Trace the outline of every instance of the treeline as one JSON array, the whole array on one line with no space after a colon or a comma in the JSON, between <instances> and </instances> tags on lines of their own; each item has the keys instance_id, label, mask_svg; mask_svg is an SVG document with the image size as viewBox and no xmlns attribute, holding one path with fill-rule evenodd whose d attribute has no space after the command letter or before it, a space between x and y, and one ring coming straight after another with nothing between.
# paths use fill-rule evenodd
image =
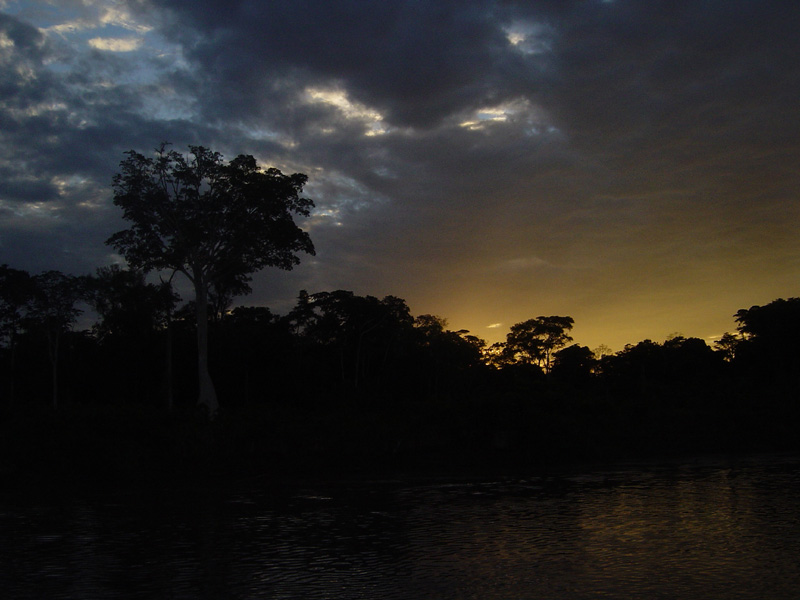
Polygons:
<instances>
[{"instance_id":1,"label":"treeline","mask_svg":"<svg viewBox=\"0 0 800 600\"><path fill-rule=\"evenodd\" d=\"M391 296L381 299L341 290L314 294L301 292L295 308L285 315L275 315L267 307L239 307L227 310L231 297L211 297L210 332L210 369L225 411L246 404L269 402L327 403L348 400L456 395L469 388L468 379L482 368L483 341L466 333L447 330L445 320L431 315L412 316L404 300ZM193 406L197 399L196 328L192 301L181 305L168 283L149 284L142 273L114 267L100 268L94 276L74 277L51 271L34 276L4 265L0 267L2 347L2 390L5 403L96 404L134 403L167 408ZM98 317L88 330L73 329L84 309Z\"/></svg>"},{"instance_id":2,"label":"treeline","mask_svg":"<svg viewBox=\"0 0 800 600\"><path fill-rule=\"evenodd\" d=\"M220 417L211 423L197 412L196 326L191 303L180 304L169 282L151 283L139 272L107 266L91 276L73 277L54 271L34 275L3 265L0 269L0 378L6 427L5 452L18 467L34 422L54 407L69 411L70 440L48 428L51 444L81 445L72 438L93 439L93 450L82 449L84 459L106 453L112 463L163 463L166 457L214 462L227 456L228 463L249 468L415 465L526 465L568 460L654 455L678 452L797 449L796 432L800 419L800 299L794 298L740 310L735 316L736 329L711 346L701 339L676 336L662 342L646 340L615 353L571 344L572 318L544 315L512 326L505 343L490 345L467 331L451 331L443 317L411 314L405 301L392 295L381 299L341 290L300 295L289 314L278 315L263 307L228 308L232 295L212 294L209 330L209 367L221 405ZM97 316L89 330L74 330L82 309ZM130 447L122 454L110 452L123 438ZM28 414L28 425L20 428L19 414ZM101 424L88 415L110 418Z\"/></svg>"}]
</instances>

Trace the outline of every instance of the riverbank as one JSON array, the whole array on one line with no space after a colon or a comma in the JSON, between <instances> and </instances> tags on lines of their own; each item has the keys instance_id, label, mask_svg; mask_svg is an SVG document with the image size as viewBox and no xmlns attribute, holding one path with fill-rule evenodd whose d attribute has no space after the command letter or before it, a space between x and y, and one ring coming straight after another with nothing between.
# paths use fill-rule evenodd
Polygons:
<instances>
[{"instance_id":1,"label":"riverbank","mask_svg":"<svg viewBox=\"0 0 800 600\"><path fill-rule=\"evenodd\" d=\"M798 450L793 419L756 415L701 415L651 414L632 419L629 414L580 413L562 405L546 410L532 403L506 403L458 404L450 401L408 402L394 404L303 406L279 403L246 406L222 413L213 422L192 410L167 411L138 405L66 405L57 411L45 406L7 406L0 410L0 479L6 486L43 485L59 488L157 485L161 483L204 480L286 479L310 477L335 478L384 478L399 473L466 475L481 473L510 473L555 468L569 464L628 459L645 459L703 453L777 452Z\"/></svg>"}]
</instances>

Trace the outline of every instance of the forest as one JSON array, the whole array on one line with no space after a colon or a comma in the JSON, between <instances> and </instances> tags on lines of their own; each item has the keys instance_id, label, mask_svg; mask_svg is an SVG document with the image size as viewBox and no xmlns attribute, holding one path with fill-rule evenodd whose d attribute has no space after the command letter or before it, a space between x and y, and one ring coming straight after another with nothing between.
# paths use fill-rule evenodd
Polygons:
<instances>
[{"instance_id":1,"label":"forest","mask_svg":"<svg viewBox=\"0 0 800 600\"><path fill-rule=\"evenodd\" d=\"M645 340L615 353L571 343L572 317L541 315L511 326L505 342L489 345L468 331L451 331L445 318L427 314L413 316L403 298L363 296L344 290L299 293L294 308L281 316L262 306L234 306L234 299L249 294L252 274L268 267L289 270L315 249L309 235L294 219L309 216L314 203L301 195L307 176L260 168L253 156L241 155L226 163L218 152L194 145L186 156L162 143L151 158L129 150L113 180L114 202L131 226L106 240L127 264L101 267L92 275L72 276L53 269L35 275L3 264L0 272L0 480L100 481L216 474L231 477L350 473L389 473L397 470L456 471L527 469L570 462L665 456L677 453L781 451L797 450L800 386L800 299L791 297L736 312L736 329L710 346L703 340L678 336L662 341ZM195 291L190 302L180 299L173 284L179 274Z\"/></svg>"},{"instance_id":2,"label":"forest","mask_svg":"<svg viewBox=\"0 0 800 600\"><path fill-rule=\"evenodd\" d=\"M180 303L168 282L150 283L143 272L114 266L101 268L94 275L74 277L53 270L36 275L4 265L0 266L0 387L2 391L0 475L7 477L58 473L71 479L162 474L170 477L199 472L223 472L231 475L363 472L385 472L397 469L517 469L568 462L668 456L678 453L796 451L800 388L800 298L781 299L735 313L736 329L710 346L703 340L678 336L660 342L645 340L615 353L571 343L572 318L543 315L512 326L505 343L489 345L467 331L451 331L444 317L411 314L405 300L391 295L381 299L342 290L309 294L301 290L293 309L281 316L262 306L231 306L232 296L211 293L209 316L209 369L221 406L213 418L197 405L196 323L193 302ZM89 317L95 319L86 330L75 326Z\"/></svg>"}]
</instances>

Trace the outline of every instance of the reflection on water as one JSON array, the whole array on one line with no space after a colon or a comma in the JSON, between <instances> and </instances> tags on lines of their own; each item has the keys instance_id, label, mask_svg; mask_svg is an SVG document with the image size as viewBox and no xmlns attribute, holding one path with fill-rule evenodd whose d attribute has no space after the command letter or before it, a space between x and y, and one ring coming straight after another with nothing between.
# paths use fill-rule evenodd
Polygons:
<instances>
[{"instance_id":1,"label":"reflection on water","mask_svg":"<svg viewBox=\"0 0 800 600\"><path fill-rule=\"evenodd\" d=\"M228 490L115 494L59 502L0 495L0 588L8 598L705 598L797 598L800 590L800 458L763 458L732 461L702 461L670 466L640 465L561 476L492 481L396 481L278 486L255 480Z\"/></svg>"}]
</instances>

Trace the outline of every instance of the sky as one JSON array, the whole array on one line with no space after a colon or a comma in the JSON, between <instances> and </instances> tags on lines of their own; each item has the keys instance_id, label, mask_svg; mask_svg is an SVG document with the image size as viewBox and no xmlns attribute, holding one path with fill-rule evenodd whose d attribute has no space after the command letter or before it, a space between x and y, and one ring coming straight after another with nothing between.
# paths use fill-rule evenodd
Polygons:
<instances>
[{"instance_id":1,"label":"sky","mask_svg":"<svg viewBox=\"0 0 800 600\"><path fill-rule=\"evenodd\" d=\"M735 311L800 293L800 3L782 0L336 0L0 0L0 263L35 273L53 268L79 276L122 260L104 241L128 225L112 202L111 180L127 150L149 153L165 140L182 152L195 143L221 152L228 159L251 153L261 165L309 175L305 193L317 206L304 224L317 249L292 271L265 270L254 276L252 294L236 301L286 314L303 288L310 293L345 289L363 295L405 298L413 315L434 314L490 342L502 341L512 324L539 316L571 315L575 343L618 350L646 339L660 342L675 334L712 340L735 327Z\"/></svg>"}]
</instances>

